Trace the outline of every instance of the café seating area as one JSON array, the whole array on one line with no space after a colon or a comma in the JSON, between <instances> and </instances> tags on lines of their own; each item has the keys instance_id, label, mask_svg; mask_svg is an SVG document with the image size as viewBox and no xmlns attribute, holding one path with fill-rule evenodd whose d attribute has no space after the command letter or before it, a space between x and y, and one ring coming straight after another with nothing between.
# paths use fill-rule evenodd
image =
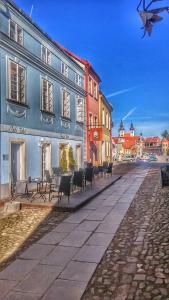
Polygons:
<instances>
[{"instance_id":1,"label":"caf\u00e9 seating area","mask_svg":"<svg viewBox=\"0 0 169 300\"><path fill-rule=\"evenodd\" d=\"M103 165L97 166L93 166L92 163L86 163L84 167L77 170L72 170L68 172L64 173L60 167L56 167L52 168L52 174L50 174L49 170L45 170L44 174L44 178L34 178L28 177L28 180L12 182L11 193L11 201L21 198L25 199L31 203L40 200L44 202L51 202L53 198L57 199L58 203L60 203L63 196L67 197L68 204L69 203L71 196L80 191L82 193L88 188L92 189L95 184L95 180L99 178L104 178L110 175L112 176L113 163L104 162Z\"/></svg>"}]
</instances>

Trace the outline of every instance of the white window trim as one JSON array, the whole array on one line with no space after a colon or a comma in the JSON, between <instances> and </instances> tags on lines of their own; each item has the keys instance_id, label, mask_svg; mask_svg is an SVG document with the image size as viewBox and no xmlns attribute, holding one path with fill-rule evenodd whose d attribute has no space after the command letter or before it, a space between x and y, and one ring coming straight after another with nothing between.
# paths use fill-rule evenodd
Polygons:
<instances>
[{"instance_id":1,"label":"white window trim","mask_svg":"<svg viewBox=\"0 0 169 300\"><path fill-rule=\"evenodd\" d=\"M105 110L106 109L102 108L102 125L105 126Z\"/></svg>"},{"instance_id":2,"label":"white window trim","mask_svg":"<svg viewBox=\"0 0 169 300\"><path fill-rule=\"evenodd\" d=\"M76 83L78 86L82 86L82 78L80 74L76 73L75 72L75 77Z\"/></svg>"},{"instance_id":3,"label":"white window trim","mask_svg":"<svg viewBox=\"0 0 169 300\"><path fill-rule=\"evenodd\" d=\"M90 75L88 81L89 81L88 85L89 83L89 94L93 95L93 80L91 76ZM91 81L91 85L90 87L90 83Z\"/></svg>"},{"instance_id":4,"label":"white window trim","mask_svg":"<svg viewBox=\"0 0 169 300\"><path fill-rule=\"evenodd\" d=\"M24 32L23 28L14 21L11 19L9 19L8 26L8 34L9 38L11 38L13 40L10 35L10 27L12 25L10 25L12 21L15 25L15 36L14 41L18 43L18 44L23 46L24 44ZM22 33L22 43L19 43L17 39L17 28L20 28Z\"/></svg>"},{"instance_id":5,"label":"white window trim","mask_svg":"<svg viewBox=\"0 0 169 300\"><path fill-rule=\"evenodd\" d=\"M93 81L93 94L94 98L98 99L98 87L96 81Z\"/></svg>"},{"instance_id":6,"label":"white window trim","mask_svg":"<svg viewBox=\"0 0 169 300\"><path fill-rule=\"evenodd\" d=\"M41 45L41 57L42 61L48 64L49 65L51 65L51 59L52 55L49 49L43 45ZM45 60L43 60L43 47L45 50ZM48 61L48 57L47 53L48 51L50 55L48 56L50 57Z\"/></svg>"},{"instance_id":7,"label":"white window trim","mask_svg":"<svg viewBox=\"0 0 169 300\"><path fill-rule=\"evenodd\" d=\"M70 100L69 103L69 116L64 116L63 103L63 92L66 92L67 95L68 93L70 98L70 93L66 88L62 88L61 91L61 116L62 118L66 118L71 119L71 99L68 100Z\"/></svg>"},{"instance_id":8,"label":"white window trim","mask_svg":"<svg viewBox=\"0 0 169 300\"><path fill-rule=\"evenodd\" d=\"M94 114L93 117L93 125L96 126L97 129L98 125L98 115ZM95 118L97 118L97 121L95 125L95 122Z\"/></svg>"},{"instance_id":9,"label":"white window trim","mask_svg":"<svg viewBox=\"0 0 169 300\"><path fill-rule=\"evenodd\" d=\"M26 103L26 70L25 66L22 65L17 62L13 61L12 59L8 59L8 96L10 100L15 101L19 103L27 104ZM18 73L18 68L19 66L24 69L25 80L24 85L24 100L22 102L17 100L16 99L12 99L11 94L11 65L9 64L13 63L16 64L17 68L17 75ZM18 100L18 79L17 81L17 98ZM17 76L18 78L18 75Z\"/></svg>"},{"instance_id":10,"label":"white window trim","mask_svg":"<svg viewBox=\"0 0 169 300\"><path fill-rule=\"evenodd\" d=\"M67 64L62 61L61 62L61 72L64 76L68 77L69 75L69 68ZM63 68L62 69L62 67L63 67ZM66 71L66 69L67 69L67 70ZM63 70L63 71L62 72L62 70Z\"/></svg>"},{"instance_id":11,"label":"white window trim","mask_svg":"<svg viewBox=\"0 0 169 300\"><path fill-rule=\"evenodd\" d=\"M78 95L76 97L76 121L82 123L84 123L84 98L83 98ZM79 99L82 100L82 116L81 120L79 119L78 118L78 109L77 111L78 107L78 101Z\"/></svg>"},{"instance_id":12,"label":"white window trim","mask_svg":"<svg viewBox=\"0 0 169 300\"><path fill-rule=\"evenodd\" d=\"M44 111L51 113L55 112L54 111L54 87L53 83L49 80L43 77L41 77L41 110ZM52 87L52 109L48 110L49 109L44 109L44 105L43 92L43 81L46 81L47 83L47 97L49 96L48 92L49 86L50 83Z\"/></svg>"},{"instance_id":13,"label":"white window trim","mask_svg":"<svg viewBox=\"0 0 169 300\"><path fill-rule=\"evenodd\" d=\"M91 112L89 112L89 128L92 128L93 126L93 113ZM92 122L90 124L90 114L92 117Z\"/></svg>"}]
</instances>

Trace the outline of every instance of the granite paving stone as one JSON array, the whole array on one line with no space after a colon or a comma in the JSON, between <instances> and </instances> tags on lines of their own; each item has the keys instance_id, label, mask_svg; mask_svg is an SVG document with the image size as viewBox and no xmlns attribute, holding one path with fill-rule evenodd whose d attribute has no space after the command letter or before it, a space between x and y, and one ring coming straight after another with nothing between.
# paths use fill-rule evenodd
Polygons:
<instances>
[{"instance_id":1,"label":"granite paving stone","mask_svg":"<svg viewBox=\"0 0 169 300\"><path fill-rule=\"evenodd\" d=\"M38 242L38 244L55 245L62 241L68 234L68 233L63 232L59 232L53 231L51 232L46 235L41 239Z\"/></svg>"},{"instance_id":2,"label":"granite paving stone","mask_svg":"<svg viewBox=\"0 0 169 300\"><path fill-rule=\"evenodd\" d=\"M60 275L59 278L64 279L85 282L89 281L89 280L93 274L96 268L97 264L95 263L83 262L75 261L71 261Z\"/></svg>"},{"instance_id":3,"label":"granite paving stone","mask_svg":"<svg viewBox=\"0 0 169 300\"><path fill-rule=\"evenodd\" d=\"M100 223L101 222L95 221L83 221L83 222L79 224L76 228L76 230L84 231L88 231L91 232L95 230L98 226Z\"/></svg>"},{"instance_id":4,"label":"granite paving stone","mask_svg":"<svg viewBox=\"0 0 169 300\"><path fill-rule=\"evenodd\" d=\"M91 210L81 210L78 212L76 212L71 215L69 215L71 216L67 218L66 217L65 222L76 223L77 223L77 224L82 222L82 221L86 219L86 218L89 214L90 212L91 214Z\"/></svg>"},{"instance_id":5,"label":"granite paving stone","mask_svg":"<svg viewBox=\"0 0 169 300\"><path fill-rule=\"evenodd\" d=\"M119 223L117 223L113 224L109 222L110 223L106 222L102 222L98 227L96 230L96 232L100 232L107 233L115 234L116 230L118 229ZM113 239L113 234L112 237Z\"/></svg>"},{"instance_id":6,"label":"granite paving stone","mask_svg":"<svg viewBox=\"0 0 169 300\"><path fill-rule=\"evenodd\" d=\"M73 259L77 261L90 262L99 263L107 247L105 246L88 245L84 245L77 253Z\"/></svg>"},{"instance_id":7,"label":"granite paving stone","mask_svg":"<svg viewBox=\"0 0 169 300\"><path fill-rule=\"evenodd\" d=\"M54 246L52 245L43 245L36 243L31 246L24 252L20 255L20 258L25 259L32 259L39 260L43 258L48 254L54 249Z\"/></svg>"},{"instance_id":8,"label":"granite paving stone","mask_svg":"<svg viewBox=\"0 0 169 300\"><path fill-rule=\"evenodd\" d=\"M25 279L14 288L15 291L25 292L29 292L36 293L42 296L44 293L55 279L56 279L62 270L63 268L57 266L41 265L37 265L29 274Z\"/></svg>"},{"instance_id":9,"label":"granite paving stone","mask_svg":"<svg viewBox=\"0 0 169 300\"><path fill-rule=\"evenodd\" d=\"M56 266L60 266L64 267L74 256L77 253L78 249L77 247L71 247L57 246L47 257L42 260L41 259L41 264L44 264Z\"/></svg>"},{"instance_id":10,"label":"granite paving stone","mask_svg":"<svg viewBox=\"0 0 169 300\"><path fill-rule=\"evenodd\" d=\"M109 247L108 246L110 243L112 239L112 234L102 233L93 233L92 235L86 243L88 245L92 245L105 246Z\"/></svg>"},{"instance_id":11,"label":"granite paving stone","mask_svg":"<svg viewBox=\"0 0 169 300\"><path fill-rule=\"evenodd\" d=\"M10 281L12 280L16 281L20 280L30 272L38 263L38 261L36 260L29 260L17 259L5 269L1 272L0 273L0 279L5 279Z\"/></svg>"},{"instance_id":12,"label":"granite paving stone","mask_svg":"<svg viewBox=\"0 0 169 300\"><path fill-rule=\"evenodd\" d=\"M104 219L107 214L107 212L101 212L93 211L93 212L89 214L86 218L86 220L101 221Z\"/></svg>"},{"instance_id":13,"label":"granite paving stone","mask_svg":"<svg viewBox=\"0 0 169 300\"><path fill-rule=\"evenodd\" d=\"M75 224L68 222L69 223L63 222L57 226L53 231L60 232L70 233L74 228L75 230L75 227L79 224L75 223Z\"/></svg>"},{"instance_id":14,"label":"granite paving stone","mask_svg":"<svg viewBox=\"0 0 169 300\"><path fill-rule=\"evenodd\" d=\"M5 280L0 280L0 300L4 300L5 297L14 286L18 283L17 281Z\"/></svg>"},{"instance_id":15,"label":"granite paving stone","mask_svg":"<svg viewBox=\"0 0 169 300\"><path fill-rule=\"evenodd\" d=\"M42 299L43 300L80 300L83 293L84 293L87 283L88 282L81 282L77 281L65 280L57 279L52 285L49 289L48 291Z\"/></svg>"},{"instance_id":16,"label":"granite paving stone","mask_svg":"<svg viewBox=\"0 0 169 300\"><path fill-rule=\"evenodd\" d=\"M78 247L82 247L82 246L89 237L91 234L91 232L76 230L77 229L73 230L62 242L61 241L59 245L66 246Z\"/></svg>"},{"instance_id":17,"label":"granite paving stone","mask_svg":"<svg viewBox=\"0 0 169 300\"><path fill-rule=\"evenodd\" d=\"M42 297L41 296L36 294L30 293L24 293L18 292L12 291L14 292L10 292L4 300L38 300Z\"/></svg>"}]
</instances>

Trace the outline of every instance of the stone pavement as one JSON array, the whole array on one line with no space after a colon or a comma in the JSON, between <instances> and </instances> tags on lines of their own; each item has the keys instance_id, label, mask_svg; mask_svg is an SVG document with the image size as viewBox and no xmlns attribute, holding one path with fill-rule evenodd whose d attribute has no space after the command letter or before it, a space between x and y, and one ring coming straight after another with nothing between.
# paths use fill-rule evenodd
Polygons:
<instances>
[{"instance_id":1,"label":"stone pavement","mask_svg":"<svg viewBox=\"0 0 169 300\"><path fill-rule=\"evenodd\" d=\"M24 252L12 263L0 273L0 299L13 300L33 300L37 299L50 300L80 300L90 280L101 260L106 250L113 238L130 205L146 175L147 169L136 167L118 181L112 186L107 189L83 208L72 214L49 233L40 239Z\"/></svg>"},{"instance_id":2,"label":"stone pavement","mask_svg":"<svg viewBox=\"0 0 169 300\"><path fill-rule=\"evenodd\" d=\"M82 298L84 300L143 300L147 299L156 300L169 300L169 235L168 231L169 227L169 188L161 189L160 182L160 172L156 169L151 169L130 207L113 240L105 254L86 290Z\"/></svg>"}]
</instances>

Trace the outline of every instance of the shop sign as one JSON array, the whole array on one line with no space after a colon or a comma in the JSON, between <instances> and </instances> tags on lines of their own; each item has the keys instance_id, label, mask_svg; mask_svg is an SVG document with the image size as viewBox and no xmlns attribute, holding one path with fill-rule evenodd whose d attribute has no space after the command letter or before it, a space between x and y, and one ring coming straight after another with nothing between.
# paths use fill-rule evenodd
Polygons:
<instances>
[{"instance_id":1,"label":"shop sign","mask_svg":"<svg viewBox=\"0 0 169 300\"><path fill-rule=\"evenodd\" d=\"M90 131L90 141L102 141L102 128L91 128Z\"/></svg>"}]
</instances>

